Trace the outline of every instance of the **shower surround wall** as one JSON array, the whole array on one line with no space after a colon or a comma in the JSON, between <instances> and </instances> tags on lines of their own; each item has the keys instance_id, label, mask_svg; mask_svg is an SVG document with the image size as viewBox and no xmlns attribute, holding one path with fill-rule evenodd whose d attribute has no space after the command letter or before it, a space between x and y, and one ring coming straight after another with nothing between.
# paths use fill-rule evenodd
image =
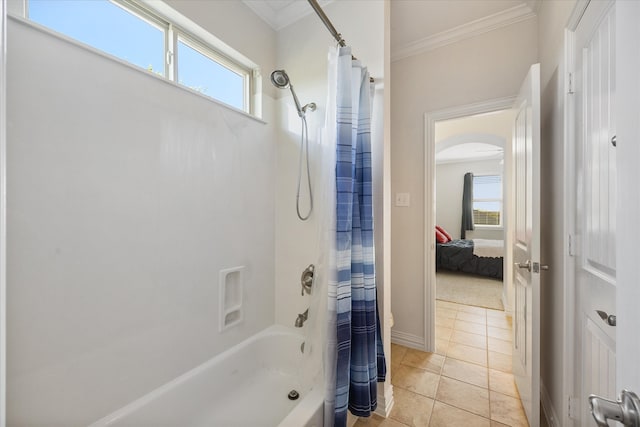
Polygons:
<instances>
[{"instance_id":1,"label":"shower surround wall","mask_svg":"<svg viewBox=\"0 0 640 427\"><path fill-rule=\"evenodd\" d=\"M11 19L9 23L8 108L8 391L8 425L85 425L119 408L274 323L275 171L274 127L96 53ZM244 265L243 322L224 332L218 333L218 271ZM275 43L275 32L265 28L262 39L250 41L271 50ZM272 122L273 99L264 96L265 120ZM264 24L247 9L247 26Z\"/></svg>"}]
</instances>

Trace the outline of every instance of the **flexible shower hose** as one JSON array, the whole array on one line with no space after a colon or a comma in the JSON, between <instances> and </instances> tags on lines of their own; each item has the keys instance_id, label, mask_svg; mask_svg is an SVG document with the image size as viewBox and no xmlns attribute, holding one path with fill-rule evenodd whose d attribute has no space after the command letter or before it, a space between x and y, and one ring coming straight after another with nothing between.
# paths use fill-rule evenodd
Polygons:
<instances>
[{"instance_id":1,"label":"flexible shower hose","mask_svg":"<svg viewBox=\"0 0 640 427\"><path fill-rule=\"evenodd\" d=\"M309 162L308 126L307 125L306 117L302 116L301 119L302 124L301 141L299 156L299 164L296 199L296 212L300 220L305 221L310 217L313 209L313 198L311 184ZM307 181L309 193L310 204L308 213L304 216L301 214L299 201L300 197L300 191L302 175L303 154L306 150L306 159Z\"/></svg>"}]
</instances>

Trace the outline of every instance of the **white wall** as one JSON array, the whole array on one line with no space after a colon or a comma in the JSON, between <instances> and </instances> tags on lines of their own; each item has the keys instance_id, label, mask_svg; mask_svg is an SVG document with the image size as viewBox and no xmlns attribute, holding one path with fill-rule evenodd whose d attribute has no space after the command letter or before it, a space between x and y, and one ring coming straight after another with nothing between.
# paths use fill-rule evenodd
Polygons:
<instances>
[{"instance_id":1,"label":"white wall","mask_svg":"<svg viewBox=\"0 0 640 427\"><path fill-rule=\"evenodd\" d=\"M463 180L465 174L470 171L476 175L503 175L503 169L500 158L491 160L436 164L436 223L449 232L454 239L459 239L461 231ZM482 230L478 229L468 234L467 238L478 238L503 239L503 230Z\"/></svg>"},{"instance_id":2,"label":"white wall","mask_svg":"<svg viewBox=\"0 0 640 427\"><path fill-rule=\"evenodd\" d=\"M530 66L537 61L537 19L530 19L513 25L489 32L482 35L392 63L391 71L393 88L391 109L392 115L391 131L392 135L392 194L408 191L411 195L411 208L392 208L392 309L395 319L394 330L420 338L425 336L423 304L424 298L424 160L424 114L454 106L517 95L520 85Z\"/></svg>"},{"instance_id":3,"label":"white wall","mask_svg":"<svg viewBox=\"0 0 640 427\"><path fill-rule=\"evenodd\" d=\"M8 424L83 426L135 399L274 322L275 139L272 127L141 71L13 20L9 21L8 108L8 291L10 300L8 314ZM232 330L218 334L218 274L221 269L245 265L244 322ZM272 45L274 33L266 31L253 43ZM272 119L273 101L266 97L265 117Z\"/></svg>"},{"instance_id":4,"label":"white wall","mask_svg":"<svg viewBox=\"0 0 640 427\"><path fill-rule=\"evenodd\" d=\"M574 368L565 364L565 338L563 328L565 312L565 272L563 266L565 251L564 241L568 232L565 228L565 168L564 103L565 97L564 74L564 29L575 4L575 0L569 1L543 1L538 13L541 74L541 163L542 167L541 182L541 233L541 263L549 265L550 270L541 275L541 380L553 406L554 414L560 418L551 421L552 426L568 425L567 400L570 390L563 390L564 370Z\"/></svg>"}]
</instances>

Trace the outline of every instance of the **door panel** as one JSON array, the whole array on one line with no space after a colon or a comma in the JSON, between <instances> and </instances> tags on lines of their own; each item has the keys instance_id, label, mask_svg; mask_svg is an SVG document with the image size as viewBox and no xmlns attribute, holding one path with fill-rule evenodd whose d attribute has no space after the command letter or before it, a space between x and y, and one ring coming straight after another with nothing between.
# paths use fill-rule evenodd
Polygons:
<instances>
[{"instance_id":1,"label":"door panel","mask_svg":"<svg viewBox=\"0 0 640 427\"><path fill-rule=\"evenodd\" d=\"M637 221L640 216L640 166L640 81L638 77L640 68L640 1L621 1L616 3L616 62L615 79L617 87L624 89L617 92L616 101L617 160L618 178L618 196L617 223L620 237L617 241L617 301L618 319L616 347L617 351L617 381L618 391L624 388L640 393L640 364L637 359L640 352L640 340L637 335L640 328L640 310L638 306L640 299L640 267L637 244L640 239L640 228Z\"/></svg>"},{"instance_id":2,"label":"door panel","mask_svg":"<svg viewBox=\"0 0 640 427\"><path fill-rule=\"evenodd\" d=\"M540 272L539 268L540 254L540 191L539 187L540 173L540 85L539 64L535 64L531 68L523 84L516 105L516 119L514 125L514 158L515 198L516 202L513 259L518 267L514 268L513 278L515 297L515 303L513 320L514 336L513 371L522 403L530 425L539 426L540 384L540 331L539 327L540 307Z\"/></svg>"},{"instance_id":3,"label":"door panel","mask_svg":"<svg viewBox=\"0 0 640 427\"><path fill-rule=\"evenodd\" d=\"M615 351L615 343L608 334L603 333L601 328L595 323L588 318L585 333L585 353L584 351L586 377L584 377L585 383L585 387L589 390L591 394L596 394L602 396L616 396L618 391L616 388L615 377L616 368Z\"/></svg>"}]
</instances>

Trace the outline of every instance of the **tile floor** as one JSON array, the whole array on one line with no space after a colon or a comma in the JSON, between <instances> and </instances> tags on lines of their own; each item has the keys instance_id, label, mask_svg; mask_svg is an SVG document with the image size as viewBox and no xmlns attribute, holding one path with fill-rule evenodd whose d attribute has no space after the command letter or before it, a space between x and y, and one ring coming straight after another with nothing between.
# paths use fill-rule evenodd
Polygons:
<instances>
[{"instance_id":1,"label":"tile floor","mask_svg":"<svg viewBox=\"0 0 640 427\"><path fill-rule=\"evenodd\" d=\"M357 420L355 427L442 427L480 427L529 426L511 372L511 318L505 316L504 312L437 300L436 305L436 353L428 353L393 344L391 358L391 381L394 387L394 406L388 419L376 416Z\"/></svg>"}]
</instances>

